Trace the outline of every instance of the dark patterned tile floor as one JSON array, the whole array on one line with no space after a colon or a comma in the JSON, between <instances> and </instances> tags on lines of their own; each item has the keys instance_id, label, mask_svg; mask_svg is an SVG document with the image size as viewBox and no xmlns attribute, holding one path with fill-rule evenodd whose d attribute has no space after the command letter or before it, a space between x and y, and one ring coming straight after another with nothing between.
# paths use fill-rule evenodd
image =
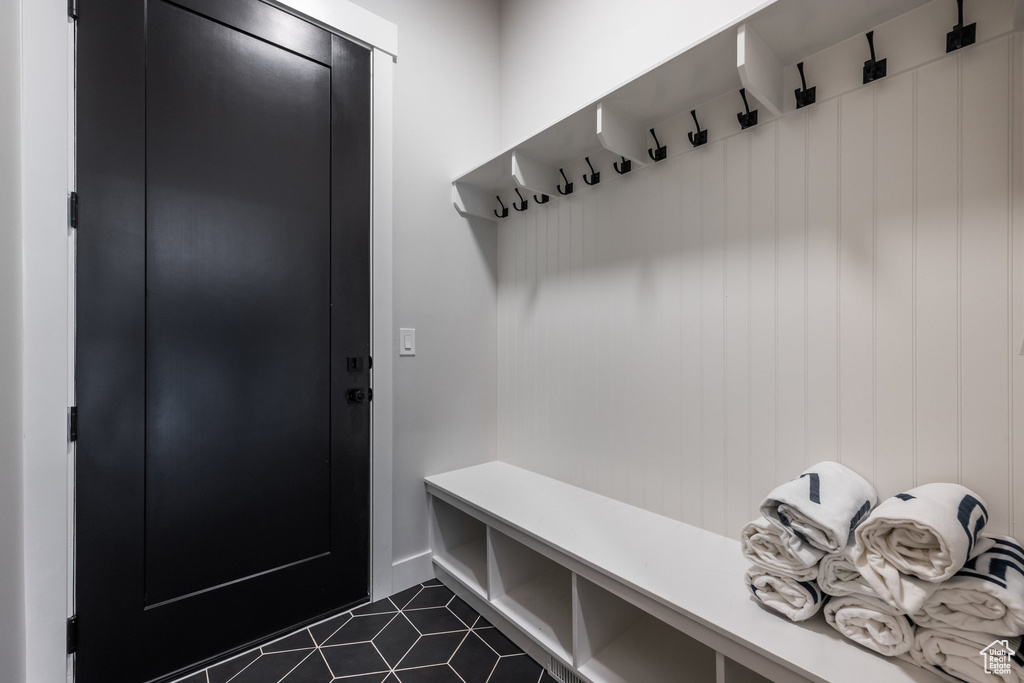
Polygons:
<instances>
[{"instance_id":1,"label":"dark patterned tile floor","mask_svg":"<svg viewBox=\"0 0 1024 683\"><path fill-rule=\"evenodd\" d=\"M385 599L360 607L304 629L180 680L175 683L391 683L558 683L542 667L437 580L431 580Z\"/></svg>"}]
</instances>

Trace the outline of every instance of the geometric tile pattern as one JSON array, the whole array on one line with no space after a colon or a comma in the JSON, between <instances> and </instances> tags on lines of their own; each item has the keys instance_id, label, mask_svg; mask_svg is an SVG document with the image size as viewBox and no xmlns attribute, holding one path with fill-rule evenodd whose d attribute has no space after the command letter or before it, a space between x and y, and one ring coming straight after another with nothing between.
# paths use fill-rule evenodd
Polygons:
<instances>
[{"instance_id":1,"label":"geometric tile pattern","mask_svg":"<svg viewBox=\"0 0 1024 683\"><path fill-rule=\"evenodd\" d=\"M180 680L176 683L374 683L558 683L543 668L479 615L468 605L435 579L379 601L336 616Z\"/></svg>"}]
</instances>

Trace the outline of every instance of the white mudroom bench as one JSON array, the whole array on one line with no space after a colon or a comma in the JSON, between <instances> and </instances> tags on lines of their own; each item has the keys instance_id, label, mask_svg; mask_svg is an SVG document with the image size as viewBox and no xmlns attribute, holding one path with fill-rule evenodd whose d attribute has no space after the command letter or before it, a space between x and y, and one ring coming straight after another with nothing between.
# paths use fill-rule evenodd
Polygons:
<instances>
[{"instance_id":1,"label":"white mudroom bench","mask_svg":"<svg viewBox=\"0 0 1024 683\"><path fill-rule=\"evenodd\" d=\"M747 564L736 541L499 461L425 478L430 506L433 561L436 577L562 680L595 683L752 683L757 681L855 683L936 683L937 676L900 661L883 658L848 641L826 624L820 613L805 623L793 624L751 602L743 577Z\"/></svg>"}]
</instances>

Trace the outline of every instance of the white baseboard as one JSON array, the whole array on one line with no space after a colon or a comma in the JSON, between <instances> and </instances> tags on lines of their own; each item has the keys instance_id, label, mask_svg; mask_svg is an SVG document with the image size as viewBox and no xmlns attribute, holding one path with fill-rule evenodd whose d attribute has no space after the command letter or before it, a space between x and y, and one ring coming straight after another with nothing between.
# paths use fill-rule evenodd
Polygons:
<instances>
[{"instance_id":1,"label":"white baseboard","mask_svg":"<svg viewBox=\"0 0 1024 683\"><path fill-rule=\"evenodd\" d=\"M392 568L392 591L396 593L433 578L432 551L428 550L394 562Z\"/></svg>"}]
</instances>

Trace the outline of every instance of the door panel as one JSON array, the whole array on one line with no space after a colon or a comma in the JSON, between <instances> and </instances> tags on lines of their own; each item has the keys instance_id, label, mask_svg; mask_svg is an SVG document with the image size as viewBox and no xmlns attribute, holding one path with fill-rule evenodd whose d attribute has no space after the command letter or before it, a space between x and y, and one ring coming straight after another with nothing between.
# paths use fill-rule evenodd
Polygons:
<instances>
[{"instance_id":1,"label":"door panel","mask_svg":"<svg viewBox=\"0 0 1024 683\"><path fill-rule=\"evenodd\" d=\"M151 605L330 551L330 387L330 68L164 2L153 2L148 15L147 83L146 598Z\"/></svg>"},{"instance_id":2,"label":"door panel","mask_svg":"<svg viewBox=\"0 0 1024 683\"><path fill-rule=\"evenodd\" d=\"M81 0L78 30L78 160L79 192L78 283L77 610L79 618L78 678L84 683L168 679L212 659L368 598L370 404L348 402L348 389L369 387L370 52L259 1ZM350 372L347 358L362 359Z\"/></svg>"}]
</instances>

